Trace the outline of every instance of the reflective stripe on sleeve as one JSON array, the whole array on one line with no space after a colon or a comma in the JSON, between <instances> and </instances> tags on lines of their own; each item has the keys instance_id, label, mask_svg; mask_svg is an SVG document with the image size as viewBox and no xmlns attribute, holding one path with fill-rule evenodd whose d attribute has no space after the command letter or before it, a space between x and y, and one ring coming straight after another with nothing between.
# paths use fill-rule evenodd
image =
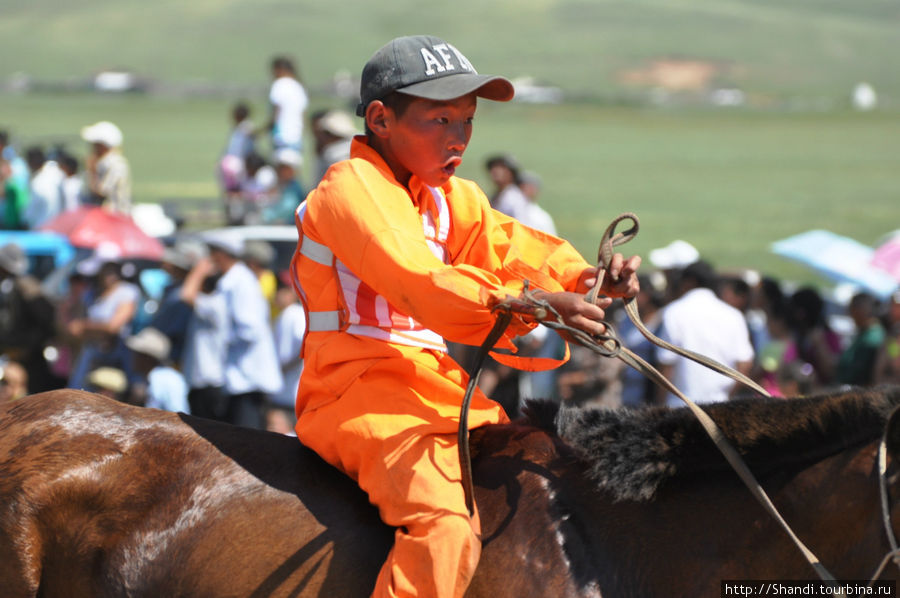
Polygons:
<instances>
[{"instance_id":1,"label":"reflective stripe on sleeve","mask_svg":"<svg viewBox=\"0 0 900 598\"><path fill-rule=\"evenodd\" d=\"M340 329L340 324L339 311L320 311L318 312L308 312L308 320L309 324L308 329L309 332L315 332L336 331Z\"/></svg>"},{"instance_id":2,"label":"reflective stripe on sleeve","mask_svg":"<svg viewBox=\"0 0 900 598\"><path fill-rule=\"evenodd\" d=\"M312 240L308 237L304 236L301 242L300 249L300 254L322 265L328 266L332 266L333 254L331 250L325 245Z\"/></svg>"}]
</instances>

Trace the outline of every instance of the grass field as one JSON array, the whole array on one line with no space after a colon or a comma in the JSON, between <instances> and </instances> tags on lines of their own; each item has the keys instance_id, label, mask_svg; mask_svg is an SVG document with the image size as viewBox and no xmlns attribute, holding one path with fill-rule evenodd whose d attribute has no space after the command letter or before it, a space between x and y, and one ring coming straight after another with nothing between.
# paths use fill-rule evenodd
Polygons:
<instances>
[{"instance_id":1,"label":"grass field","mask_svg":"<svg viewBox=\"0 0 900 598\"><path fill-rule=\"evenodd\" d=\"M900 224L900 77L895 58L900 42L900 8L895 0L565 0L459 0L451 5L395 0L386 5L357 0L326 3L310 0L159 0L148 4L131 0L0 0L0 88L18 72L47 87L86 80L102 68L125 68L162 85L159 95L104 96L84 93L0 93L0 128L11 128L18 145L64 143L83 154L77 131L84 125L102 119L114 120L124 131L138 201L176 201L185 204L216 197L213 166L226 138L234 85L249 89L257 123L264 119L268 60L281 51L297 57L315 108L335 102L325 94L334 74L341 69L355 75L371 52L396 34L431 32L460 46L481 71L528 77L563 89L571 101L557 106L483 104L460 175L486 183L482 162L490 154L510 151L545 180L544 203L561 230L589 259L607 222L621 211L635 211L642 220L642 233L628 250L644 254L679 237L692 242L720 268L751 267L793 279L811 279L809 272L769 253L770 242L811 228L827 228L871 245ZM635 83L625 75L644 77L657 59L683 60L712 67L708 80L670 107L652 106L651 82ZM745 109L700 109L697 99L716 87L735 87L747 94ZM881 109L866 114L849 111L850 88L865 79L879 91ZM219 92L200 96L183 93L199 87Z\"/></svg>"},{"instance_id":2,"label":"grass field","mask_svg":"<svg viewBox=\"0 0 900 598\"><path fill-rule=\"evenodd\" d=\"M900 98L900 83L894 58L900 43L900 8L895 0L519 0L457 0L451 4L405 0L377 3L364 0L208 0L139 2L135 0L0 0L0 80L20 71L41 79L83 78L102 68L130 68L142 75L160 80L263 83L268 79L265 66L274 52L294 54L310 87L321 88L341 68L355 75L365 58L394 35L431 32L459 46L480 70L515 77L529 75L578 95L609 99L628 93L621 80L622 72L642 68L659 57L675 57L708 61L716 66L713 85L739 87L759 101L843 101L856 81L868 80L887 97Z\"/></svg>"},{"instance_id":3,"label":"grass field","mask_svg":"<svg viewBox=\"0 0 900 598\"><path fill-rule=\"evenodd\" d=\"M542 202L556 219L559 230L592 260L598 239L609 220L625 210L640 216L643 230L627 251L644 254L677 238L688 240L720 268L750 267L791 279L813 280L806 270L768 252L770 242L810 229L825 228L870 244L900 226L900 119L895 112L792 113L756 111L670 111L588 105L543 106L484 103L479 109L474 136L459 174L488 186L483 160L495 152L512 152L524 166L542 175L545 185ZM106 117L120 124L125 134L126 151L132 163L137 201L192 201L217 196L212 169L227 135L228 100L169 100L140 96L30 95L1 97L3 125L11 127L20 144L63 142L79 154L86 149L78 139L80 126Z\"/></svg>"}]
</instances>

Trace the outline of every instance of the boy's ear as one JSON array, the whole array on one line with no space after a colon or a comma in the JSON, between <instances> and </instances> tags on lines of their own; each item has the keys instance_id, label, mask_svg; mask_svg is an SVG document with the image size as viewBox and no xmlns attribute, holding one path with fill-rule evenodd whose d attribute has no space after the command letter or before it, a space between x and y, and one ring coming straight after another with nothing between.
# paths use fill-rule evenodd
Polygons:
<instances>
[{"instance_id":1,"label":"boy's ear","mask_svg":"<svg viewBox=\"0 0 900 598\"><path fill-rule=\"evenodd\" d=\"M373 100L366 108L365 116L366 124L371 131L378 137L385 138L389 136L389 130L394 115L392 110L379 100Z\"/></svg>"}]
</instances>

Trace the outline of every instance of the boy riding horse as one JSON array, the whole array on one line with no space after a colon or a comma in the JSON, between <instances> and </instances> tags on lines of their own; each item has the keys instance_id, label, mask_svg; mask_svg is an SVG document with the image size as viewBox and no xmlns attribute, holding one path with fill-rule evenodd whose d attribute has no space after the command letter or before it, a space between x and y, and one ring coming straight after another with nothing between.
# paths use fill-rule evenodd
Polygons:
<instances>
[{"instance_id":1,"label":"boy riding horse","mask_svg":"<svg viewBox=\"0 0 900 598\"><path fill-rule=\"evenodd\" d=\"M304 370L297 395L298 439L359 483L386 523L396 528L394 546L377 579L374 596L462 596L476 568L481 550L477 512L470 518L464 501L456 434L468 374L448 355L444 340L479 346L494 324L493 305L521 294L526 280L536 296L558 312L566 324L592 334L601 333L607 297L592 305L583 299L598 274L567 242L527 227L491 208L485 194L473 183L454 176L471 136L478 97L507 102L514 96L513 85L505 78L478 74L457 48L433 36L396 38L375 53L363 69L358 115L365 118L366 135L354 138L350 159L334 165L296 213L300 239L292 266L297 290L307 309L309 325L303 348ZM608 297L636 295L639 258L615 255L602 289ZM470 405L469 428L509 421L501 406L477 392ZM537 325L524 316L516 316L499 344L512 349L511 339Z\"/></svg>"}]
</instances>

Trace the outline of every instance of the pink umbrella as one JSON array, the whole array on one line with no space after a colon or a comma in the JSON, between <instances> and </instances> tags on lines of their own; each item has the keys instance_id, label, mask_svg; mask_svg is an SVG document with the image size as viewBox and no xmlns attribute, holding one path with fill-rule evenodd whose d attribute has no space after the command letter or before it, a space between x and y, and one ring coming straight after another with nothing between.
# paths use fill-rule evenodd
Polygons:
<instances>
[{"instance_id":1,"label":"pink umbrella","mask_svg":"<svg viewBox=\"0 0 900 598\"><path fill-rule=\"evenodd\" d=\"M870 263L875 266L890 273L894 278L900 281L900 235L895 235L876 249Z\"/></svg>"},{"instance_id":2,"label":"pink umbrella","mask_svg":"<svg viewBox=\"0 0 900 598\"><path fill-rule=\"evenodd\" d=\"M97 206L83 206L75 210L65 212L41 227L44 231L53 231L65 235L73 246L93 249L103 242L114 243L120 250L123 258L161 259L164 247L160 241L148 235L141 230L130 216L120 213L114 213Z\"/></svg>"}]
</instances>

